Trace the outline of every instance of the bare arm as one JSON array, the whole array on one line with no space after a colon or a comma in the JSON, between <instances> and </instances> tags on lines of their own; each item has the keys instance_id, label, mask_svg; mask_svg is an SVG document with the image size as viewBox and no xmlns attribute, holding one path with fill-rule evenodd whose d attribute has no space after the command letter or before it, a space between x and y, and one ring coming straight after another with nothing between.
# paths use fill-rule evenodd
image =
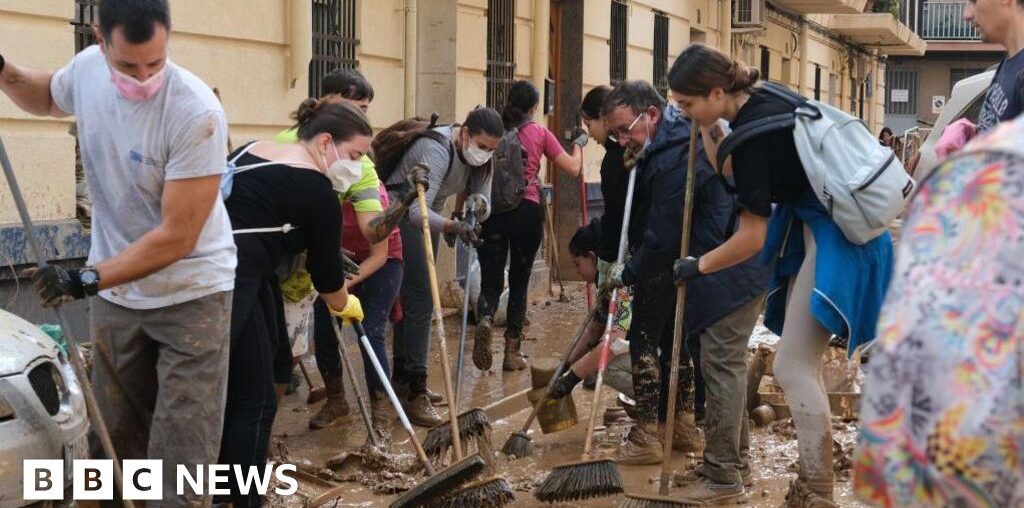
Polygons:
<instances>
[{"instance_id":1,"label":"bare arm","mask_svg":"<svg viewBox=\"0 0 1024 508\"><path fill-rule=\"evenodd\" d=\"M553 160L555 166L572 178L578 177L582 171L583 161L583 157L582 148L578 145L572 144L572 154L563 153Z\"/></svg>"},{"instance_id":2,"label":"bare arm","mask_svg":"<svg viewBox=\"0 0 1024 508\"><path fill-rule=\"evenodd\" d=\"M143 278L189 255L195 248L202 230L219 194L220 175L166 181L161 199L163 220L159 225L139 238L120 253L99 263L96 268L100 276L100 289L106 289Z\"/></svg>"},{"instance_id":3,"label":"bare arm","mask_svg":"<svg viewBox=\"0 0 1024 508\"><path fill-rule=\"evenodd\" d=\"M69 116L57 107L51 95L50 84L54 74L52 70L34 69L16 65L8 61L0 74L0 89L21 109L33 115L62 117Z\"/></svg>"},{"instance_id":4,"label":"bare arm","mask_svg":"<svg viewBox=\"0 0 1024 508\"><path fill-rule=\"evenodd\" d=\"M739 216L739 226L736 232L725 242L718 247L700 257L699 262L699 271L704 274L711 274L743 262L755 255L764 245L767 230L768 218L757 215L745 210L741 210Z\"/></svg>"}]
</instances>

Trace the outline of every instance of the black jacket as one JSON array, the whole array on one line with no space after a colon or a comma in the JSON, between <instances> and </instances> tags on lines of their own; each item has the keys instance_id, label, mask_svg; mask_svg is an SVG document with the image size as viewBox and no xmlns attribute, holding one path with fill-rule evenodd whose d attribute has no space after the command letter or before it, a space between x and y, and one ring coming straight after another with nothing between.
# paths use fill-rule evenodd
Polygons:
<instances>
[{"instance_id":1,"label":"black jacket","mask_svg":"<svg viewBox=\"0 0 1024 508\"><path fill-rule=\"evenodd\" d=\"M648 284L668 276L674 261L679 255L690 132L690 121L682 116L675 107L664 109L658 129L648 148L637 162L637 180L628 232L631 258L627 263L623 281L629 284ZM768 284L770 271L759 263L756 255L744 263L695 280L688 287L684 324L687 335L697 333L726 316L755 297L763 296ZM716 248L728 238L731 219L736 210L733 196L729 194L720 178L716 177L700 143L698 147L693 217L689 255L698 257Z\"/></svg>"},{"instance_id":2,"label":"black jacket","mask_svg":"<svg viewBox=\"0 0 1024 508\"><path fill-rule=\"evenodd\" d=\"M608 139L604 145L606 152L601 164L600 172L601 180L601 191L604 203L604 209L601 219L601 234L598 254L599 258L608 262L615 262L617 257L619 240L622 224L629 175L624 166L624 148Z\"/></svg>"}]
</instances>

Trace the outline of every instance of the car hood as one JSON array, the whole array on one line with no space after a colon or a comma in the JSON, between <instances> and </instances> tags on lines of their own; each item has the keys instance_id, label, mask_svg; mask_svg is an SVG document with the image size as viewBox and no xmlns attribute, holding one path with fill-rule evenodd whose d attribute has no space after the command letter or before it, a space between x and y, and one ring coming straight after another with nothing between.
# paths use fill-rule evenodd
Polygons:
<instances>
[{"instance_id":1,"label":"car hood","mask_svg":"<svg viewBox=\"0 0 1024 508\"><path fill-rule=\"evenodd\" d=\"M29 363L40 357L56 358L59 351L54 341L45 333L31 323L11 313L0 310L0 377L22 372Z\"/></svg>"}]
</instances>

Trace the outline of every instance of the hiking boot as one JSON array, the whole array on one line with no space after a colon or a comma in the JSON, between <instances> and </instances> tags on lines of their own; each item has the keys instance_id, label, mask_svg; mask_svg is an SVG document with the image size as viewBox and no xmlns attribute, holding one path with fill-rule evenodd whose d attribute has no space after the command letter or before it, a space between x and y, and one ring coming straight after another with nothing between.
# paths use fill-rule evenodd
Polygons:
<instances>
[{"instance_id":1,"label":"hiking boot","mask_svg":"<svg viewBox=\"0 0 1024 508\"><path fill-rule=\"evenodd\" d=\"M822 495L811 490L805 481L800 479L791 482L789 490L785 496L785 500L779 508L838 508L836 504Z\"/></svg>"},{"instance_id":2,"label":"hiking boot","mask_svg":"<svg viewBox=\"0 0 1024 508\"><path fill-rule=\"evenodd\" d=\"M409 419L413 424L424 427L433 427L442 423L442 419L430 401L429 397L426 392L426 375L415 375L409 378L409 393L402 405Z\"/></svg>"},{"instance_id":3,"label":"hiking boot","mask_svg":"<svg viewBox=\"0 0 1024 508\"><path fill-rule=\"evenodd\" d=\"M676 474L674 477L675 486L682 487L686 487L704 479L708 479L698 466L697 468L689 470L683 473ZM753 482L750 470L748 469L740 472L741 481L744 488L750 488L753 486Z\"/></svg>"},{"instance_id":4,"label":"hiking boot","mask_svg":"<svg viewBox=\"0 0 1024 508\"><path fill-rule=\"evenodd\" d=\"M522 334L514 336L505 335L505 353L502 367L504 371L517 371L522 370L529 366L525 356L520 352L522 340Z\"/></svg>"},{"instance_id":5,"label":"hiking boot","mask_svg":"<svg viewBox=\"0 0 1024 508\"><path fill-rule=\"evenodd\" d=\"M743 485L737 483L729 484L716 483L701 474L696 480L680 490L673 492L673 497L677 498L680 503L697 506L716 506L746 503L747 495Z\"/></svg>"},{"instance_id":6,"label":"hiking boot","mask_svg":"<svg viewBox=\"0 0 1024 508\"><path fill-rule=\"evenodd\" d=\"M657 435L657 423L638 423L631 428L624 441L616 453L616 460L619 465L649 465L661 463L663 456L662 445Z\"/></svg>"},{"instance_id":7,"label":"hiking boot","mask_svg":"<svg viewBox=\"0 0 1024 508\"><path fill-rule=\"evenodd\" d=\"M425 393L432 404L440 404L444 402L444 398L442 394L432 391L429 387L425 387L423 393Z\"/></svg>"},{"instance_id":8,"label":"hiking boot","mask_svg":"<svg viewBox=\"0 0 1024 508\"><path fill-rule=\"evenodd\" d=\"M325 380L327 398L324 404L318 412L310 419L309 423L310 429L322 429L335 426L351 420L351 415L350 408L345 397L342 381L340 375L339 377Z\"/></svg>"},{"instance_id":9,"label":"hiking boot","mask_svg":"<svg viewBox=\"0 0 1024 508\"><path fill-rule=\"evenodd\" d=\"M378 434L383 442L390 441L391 432L393 421L392 409L385 393L379 390L374 390L370 393L371 415L372 425L374 429Z\"/></svg>"},{"instance_id":10,"label":"hiking boot","mask_svg":"<svg viewBox=\"0 0 1024 508\"><path fill-rule=\"evenodd\" d=\"M484 316L480 320L476 327L474 334L473 352L472 357L474 365L481 371L486 371L490 369L492 365L492 354L491 350L492 344L492 316Z\"/></svg>"},{"instance_id":11,"label":"hiking boot","mask_svg":"<svg viewBox=\"0 0 1024 508\"><path fill-rule=\"evenodd\" d=\"M686 411L680 411L676 415L673 436L673 450L678 452L700 454L704 448L704 439L700 429L696 426L695 421L694 414ZM659 436L664 436L664 424L659 424Z\"/></svg>"}]
</instances>

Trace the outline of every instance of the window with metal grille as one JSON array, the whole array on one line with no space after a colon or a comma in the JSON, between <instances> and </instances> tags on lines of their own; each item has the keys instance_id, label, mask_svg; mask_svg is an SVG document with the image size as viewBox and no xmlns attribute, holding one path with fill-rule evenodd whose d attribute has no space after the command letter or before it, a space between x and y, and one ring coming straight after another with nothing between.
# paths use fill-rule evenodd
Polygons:
<instances>
[{"instance_id":1,"label":"window with metal grille","mask_svg":"<svg viewBox=\"0 0 1024 508\"><path fill-rule=\"evenodd\" d=\"M619 0L612 0L611 5L610 48L610 81L613 86L625 80L627 76L627 48L628 26L628 5Z\"/></svg>"},{"instance_id":2,"label":"window with metal grille","mask_svg":"<svg viewBox=\"0 0 1024 508\"><path fill-rule=\"evenodd\" d=\"M94 34L93 25L97 20L97 5L99 0L75 0L75 16L71 23L74 28L75 40L75 51L76 53L97 42Z\"/></svg>"},{"instance_id":3,"label":"window with metal grille","mask_svg":"<svg viewBox=\"0 0 1024 508\"><path fill-rule=\"evenodd\" d=\"M954 68L950 70L950 86L948 95L950 94L956 83L962 80L984 71L983 69Z\"/></svg>"},{"instance_id":4,"label":"window with metal grille","mask_svg":"<svg viewBox=\"0 0 1024 508\"><path fill-rule=\"evenodd\" d=\"M504 106L508 91L515 79L515 0L488 0L487 65L486 77L487 83L487 91L486 104L499 110Z\"/></svg>"},{"instance_id":5,"label":"window with metal grille","mask_svg":"<svg viewBox=\"0 0 1024 508\"><path fill-rule=\"evenodd\" d=\"M356 0L312 0L312 57L309 67L309 79L308 88L310 97L319 97L321 93L321 80L330 72L339 68L357 69L359 63L356 57L359 41L356 28Z\"/></svg>"},{"instance_id":6,"label":"window with metal grille","mask_svg":"<svg viewBox=\"0 0 1024 508\"><path fill-rule=\"evenodd\" d=\"M668 65L668 37L669 21L668 16L661 12L655 11L654 16L654 45L653 52L654 56L653 69L653 82L655 87L664 97L668 97L667 71Z\"/></svg>"},{"instance_id":7,"label":"window with metal grille","mask_svg":"<svg viewBox=\"0 0 1024 508\"><path fill-rule=\"evenodd\" d=\"M820 65L815 64L814 83L814 100L820 101L821 97L821 85L822 71Z\"/></svg>"},{"instance_id":8,"label":"window with metal grille","mask_svg":"<svg viewBox=\"0 0 1024 508\"><path fill-rule=\"evenodd\" d=\"M886 72L885 113L895 115L916 115L918 111L918 83L919 75L917 69L889 67Z\"/></svg>"},{"instance_id":9,"label":"window with metal grille","mask_svg":"<svg viewBox=\"0 0 1024 508\"><path fill-rule=\"evenodd\" d=\"M770 79L770 50L764 46L760 46L760 69L761 79L766 80Z\"/></svg>"}]
</instances>

